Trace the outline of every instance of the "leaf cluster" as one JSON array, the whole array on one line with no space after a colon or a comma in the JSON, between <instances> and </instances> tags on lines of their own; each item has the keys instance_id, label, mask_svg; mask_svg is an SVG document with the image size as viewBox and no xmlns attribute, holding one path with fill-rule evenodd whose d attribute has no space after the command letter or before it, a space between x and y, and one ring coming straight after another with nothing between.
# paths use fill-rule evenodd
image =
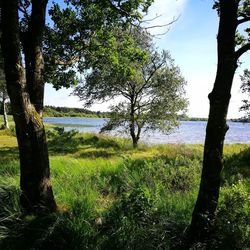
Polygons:
<instances>
[{"instance_id":1,"label":"leaf cluster","mask_svg":"<svg viewBox=\"0 0 250 250\"><path fill-rule=\"evenodd\" d=\"M52 20L54 25L46 28L45 37L44 49L46 68L46 81L52 83L57 90L62 86L67 87L75 85L79 82L79 75L91 67L101 55L111 53L109 50L113 46L112 41L112 34L110 31L117 27L125 27L130 23L134 23L142 18L142 12L146 12L153 1L151 0L98 0L66 0L67 7L62 8L56 2L49 11Z\"/></svg>"},{"instance_id":2,"label":"leaf cluster","mask_svg":"<svg viewBox=\"0 0 250 250\"><path fill-rule=\"evenodd\" d=\"M242 99L243 104L240 108L240 111L246 111L246 114L249 118L250 114L250 72L247 68L246 70L245 68L244 73L241 77L241 83L242 81L241 88L242 93L246 93L248 98L243 100Z\"/></svg>"}]
</instances>

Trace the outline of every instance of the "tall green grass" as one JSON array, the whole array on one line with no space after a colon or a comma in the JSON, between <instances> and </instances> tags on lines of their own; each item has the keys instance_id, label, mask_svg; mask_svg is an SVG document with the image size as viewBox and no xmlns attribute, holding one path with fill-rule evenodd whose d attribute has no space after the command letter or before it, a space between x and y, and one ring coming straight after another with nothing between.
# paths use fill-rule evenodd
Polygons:
<instances>
[{"instance_id":1,"label":"tall green grass","mask_svg":"<svg viewBox=\"0 0 250 250\"><path fill-rule=\"evenodd\" d=\"M183 232L189 224L199 185L202 161L202 153L203 147L199 145L157 145L152 147L141 144L138 149L133 149L129 140L89 134L81 134L59 130L49 133L49 144L53 189L59 208L57 213L45 216L24 216L19 207L19 172L18 151L14 143L7 148L0 143L0 249L171 249L176 249ZM241 249L249 247L249 162L250 154L248 145L226 145L225 152L225 168L223 174L223 183L217 219L215 225L215 233L210 241L202 244L200 249L211 246L215 249ZM9 136L10 142L13 137Z\"/></svg>"}]
</instances>

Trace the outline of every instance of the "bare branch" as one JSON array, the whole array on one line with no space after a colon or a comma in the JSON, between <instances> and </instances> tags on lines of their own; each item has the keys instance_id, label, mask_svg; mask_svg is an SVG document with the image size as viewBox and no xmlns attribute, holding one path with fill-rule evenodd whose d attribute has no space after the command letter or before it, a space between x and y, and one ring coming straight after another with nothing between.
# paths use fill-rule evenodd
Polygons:
<instances>
[{"instance_id":1,"label":"bare branch","mask_svg":"<svg viewBox=\"0 0 250 250\"><path fill-rule=\"evenodd\" d=\"M177 22L180 17L180 15L176 18L175 18L170 22L166 24L160 25L155 25L147 27L145 27L146 30L149 29L163 27L169 26L176 22L176 20Z\"/></svg>"},{"instance_id":2,"label":"bare branch","mask_svg":"<svg viewBox=\"0 0 250 250\"><path fill-rule=\"evenodd\" d=\"M163 15L156 15L154 18L145 20L141 20L140 23L144 23L153 21L157 19Z\"/></svg>"}]
</instances>

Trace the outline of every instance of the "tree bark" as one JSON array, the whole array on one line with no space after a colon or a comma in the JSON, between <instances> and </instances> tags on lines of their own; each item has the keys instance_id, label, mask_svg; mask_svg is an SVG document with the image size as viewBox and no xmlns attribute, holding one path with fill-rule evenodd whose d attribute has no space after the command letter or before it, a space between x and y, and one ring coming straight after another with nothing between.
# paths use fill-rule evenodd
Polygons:
<instances>
[{"instance_id":1,"label":"tree bark","mask_svg":"<svg viewBox=\"0 0 250 250\"><path fill-rule=\"evenodd\" d=\"M26 80L27 86L31 101L39 114L42 118L43 107L44 93L44 60L42 50L42 42L43 34L45 23L45 13L47 2L47 0L32 0L32 10L30 23L28 31L23 34L23 38L21 42L22 42L24 48L26 72Z\"/></svg>"},{"instance_id":2,"label":"tree bark","mask_svg":"<svg viewBox=\"0 0 250 250\"><path fill-rule=\"evenodd\" d=\"M203 164L199 193L193 213L189 233L189 243L192 243L204 240L209 234L211 230L218 202L221 178L221 173L223 166L223 148L225 135L228 129L226 122L227 113L230 99L230 95L233 79L237 65L237 58L235 52L235 36L237 25L237 19L238 1L232 0L220 0L220 20L217 40L218 50L218 59L217 72L213 90L209 95L210 107L209 116L206 131L206 136L204 149Z\"/></svg>"},{"instance_id":3,"label":"tree bark","mask_svg":"<svg viewBox=\"0 0 250 250\"><path fill-rule=\"evenodd\" d=\"M19 148L20 162L20 183L21 193L20 202L25 211L33 213L44 211L56 211L56 205L53 194L50 179L50 172L48 154L48 150L45 132L41 116L43 94L36 92L38 88L43 89L43 56L41 50L41 46L42 28L37 31L41 36L38 38L30 38L35 40L38 39L36 46L31 46L31 52L34 57L34 64L31 64L32 74L32 80L26 81L26 73L21 61L20 50L20 44L18 14L18 0L10 0L2 2L2 49L4 60L5 72L8 94L10 98L16 129L17 139ZM46 1L32 0L32 16L36 5L41 4L34 14L45 16ZM39 26L44 27L44 20L39 20ZM32 36L39 36L35 32Z\"/></svg>"}]
</instances>

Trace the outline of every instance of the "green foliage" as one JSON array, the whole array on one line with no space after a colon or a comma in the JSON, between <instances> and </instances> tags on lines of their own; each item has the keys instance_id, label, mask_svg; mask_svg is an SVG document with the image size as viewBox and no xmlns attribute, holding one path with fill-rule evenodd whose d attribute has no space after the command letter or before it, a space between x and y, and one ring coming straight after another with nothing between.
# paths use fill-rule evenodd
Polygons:
<instances>
[{"instance_id":1,"label":"green foliage","mask_svg":"<svg viewBox=\"0 0 250 250\"><path fill-rule=\"evenodd\" d=\"M154 130L158 129L168 134L178 123L177 121L179 112L185 113L185 109L187 105L187 101L184 97L185 92L184 89L185 81L170 55L165 51L158 53L152 44L152 37L140 28L131 28L124 30L118 29L113 30L112 44L112 53L110 56L105 50L102 54L92 71L88 73L84 82L76 87L74 94L78 96L87 106L99 101L103 102L116 97L122 99L119 103L111 106L111 112L110 119L101 131L119 129L129 133L134 140L138 141L142 130L144 131L150 129Z\"/></svg>"},{"instance_id":2,"label":"green foliage","mask_svg":"<svg viewBox=\"0 0 250 250\"><path fill-rule=\"evenodd\" d=\"M43 116L46 117L79 117L100 118L104 118L109 116L109 112L92 111L87 109L79 108L60 107L50 106L46 106L44 107Z\"/></svg>"},{"instance_id":3,"label":"green foliage","mask_svg":"<svg viewBox=\"0 0 250 250\"><path fill-rule=\"evenodd\" d=\"M231 185L233 186L222 189L221 196L222 196L220 205L217 213L216 230L215 234L217 238L216 243L221 246L221 249L243 249L250 246L250 197L249 192L240 180L238 183Z\"/></svg>"},{"instance_id":4,"label":"green foliage","mask_svg":"<svg viewBox=\"0 0 250 250\"><path fill-rule=\"evenodd\" d=\"M177 249L177 245L183 232L189 223L197 194L200 175L203 149L201 145L158 145L153 147L141 145L136 149L132 149L127 140L91 134L70 133L59 129L49 134L49 146L52 153L50 159L52 175L53 189L57 199L59 208L57 213L47 216L26 216L21 213L19 206L19 170L18 151L15 145L8 147L3 147L3 134L0 139L0 249L155 249ZM249 248L249 145L225 145L225 172L223 176L222 193L213 236L208 242L202 245L215 249L245 249ZM53 147L58 148L61 146L61 151L57 152ZM69 145L76 149L68 150Z\"/></svg>"},{"instance_id":5,"label":"green foliage","mask_svg":"<svg viewBox=\"0 0 250 250\"><path fill-rule=\"evenodd\" d=\"M46 37L44 46L46 69L45 81L52 83L55 88L58 89L63 86L68 87L72 85L76 85L80 80L77 75L77 72L83 73L85 69L90 69L95 63L99 56L104 52L112 58L112 48L110 51L110 46L114 45L111 30L115 27L125 27L130 23L134 23L142 18L142 13L147 11L153 0L136 0L116 1L110 0L84 1L66 0L67 5L64 9L55 3L49 11L51 18L54 23L54 27L47 27L46 32Z\"/></svg>"},{"instance_id":6,"label":"green foliage","mask_svg":"<svg viewBox=\"0 0 250 250\"><path fill-rule=\"evenodd\" d=\"M250 118L250 100L249 102L250 96L250 71L246 69L245 68L244 73L241 77L241 89L242 93L246 93L247 95L247 99L242 100L243 104L240 108L240 111L245 111L246 115L245 114L245 119L249 120L248 119Z\"/></svg>"},{"instance_id":7,"label":"green foliage","mask_svg":"<svg viewBox=\"0 0 250 250\"><path fill-rule=\"evenodd\" d=\"M82 141L82 138L77 137L78 132L76 130L64 131L64 127L55 127L54 130L48 130L47 134L49 142L49 149L54 152L62 152L66 153L75 152Z\"/></svg>"}]
</instances>

